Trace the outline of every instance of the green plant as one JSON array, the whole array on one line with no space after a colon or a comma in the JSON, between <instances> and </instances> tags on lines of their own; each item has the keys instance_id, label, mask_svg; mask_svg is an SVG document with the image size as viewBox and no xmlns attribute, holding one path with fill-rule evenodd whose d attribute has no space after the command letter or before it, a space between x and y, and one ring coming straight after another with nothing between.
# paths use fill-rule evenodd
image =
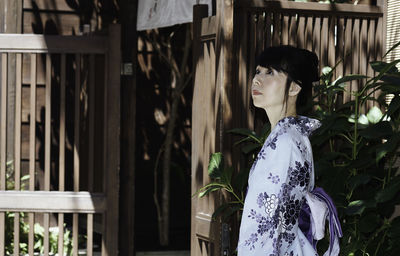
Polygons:
<instances>
[{"instance_id":1,"label":"green plant","mask_svg":"<svg viewBox=\"0 0 400 256\"><path fill-rule=\"evenodd\" d=\"M378 75L371 77L367 77L363 75L347 75L332 82L334 69L325 69L322 78L322 83L316 89L318 99L315 114L323 124L313 137L312 141L314 153L316 176L316 184L323 187L332 196L337 206L342 225L344 236L341 241L342 255L398 255L400 251L395 245L400 241L400 218L394 216L394 206L400 203L400 177L395 162L398 157L398 151L400 144L400 74L396 66L399 60L388 63L378 61L369 63ZM344 104L340 104L341 93L345 91L349 83L359 81L359 89L351 92L351 100ZM370 108L365 115L364 111L368 102L373 102L382 107L383 111L375 106ZM388 94L393 94L394 98L388 106L384 100ZM379 97L375 99L372 94L377 91L381 92Z\"/></svg>"},{"instance_id":2,"label":"green plant","mask_svg":"<svg viewBox=\"0 0 400 256\"><path fill-rule=\"evenodd\" d=\"M396 66L400 60L396 60L390 63L379 61L369 63L377 75L370 77L356 74L346 75L333 81L333 75L336 67L327 67L323 69L320 84L315 87L315 95L317 99L312 115L320 120L322 125L311 138L313 147L316 177L316 184L324 188L335 201L341 222L344 236L341 240L341 255L355 256L400 255L400 248L396 245L400 243L400 217L395 215L395 205L400 205L400 178L399 171L396 161L399 157L400 139L400 73ZM242 209L243 195L247 180L238 187L233 186L235 179L247 179L246 174L232 175L235 171L228 167L223 167L223 159L219 152L211 156L209 171L212 182L200 190L198 196L202 197L212 192L223 189L231 193L234 199L216 210L213 216L224 213L226 217ZM254 132L241 129L236 129L244 138L238 143L249 143L242 148L243 153L249 153L257 151L268 133L258 137ZM344 92L351 94L351 100L345 103L342 102ZM350 83L359 84L358 89L351 92L348 88ZM326 249L327 242L326 238L319 246L320 253ZM395 95L389 105L385 101L387 95ZM388 51L389 52L400 45L400 41ZM380 92L379 97L373 98L374 92ZM372 103L381 107L375 106L367 109Z\"/></svg>"}]
</instances>

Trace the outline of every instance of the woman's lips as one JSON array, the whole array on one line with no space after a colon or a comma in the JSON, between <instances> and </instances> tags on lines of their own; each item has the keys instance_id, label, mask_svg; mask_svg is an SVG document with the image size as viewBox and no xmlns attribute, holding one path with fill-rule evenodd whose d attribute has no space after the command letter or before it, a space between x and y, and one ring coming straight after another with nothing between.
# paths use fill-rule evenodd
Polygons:
<instances>
[{"instance_id":1,"label":"woman's lips","mask_svg":"<svg viewBox=\"0 0 400 256\"><path fill-rule=\"evenodd\" d=\"M262 95L262 93L256 90L252 90L252 94L255 95Z\"/></svg>"}]
</instances>

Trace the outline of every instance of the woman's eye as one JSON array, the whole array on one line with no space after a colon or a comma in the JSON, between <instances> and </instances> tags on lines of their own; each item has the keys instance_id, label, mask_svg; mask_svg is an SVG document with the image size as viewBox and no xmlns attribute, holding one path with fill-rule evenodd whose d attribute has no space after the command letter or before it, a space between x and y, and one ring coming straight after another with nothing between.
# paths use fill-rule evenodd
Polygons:
<instances>
[{"instance_id":1,"label":"woman's eye","mask_svg":"<svg viewBox=\"0 0 400 256\"><path fill-rule=\"evenodd\" d=\"M267 69L266 74L270 75L268 74L272 74L272 70L268 70Z\"/></svg>"},{"instance_id":2,"label":"woman's eye","mask_svg":"<svg viewBox=\"0 0 400 256\"><path fill-rule=\"evenodd\" d=\"M261 73L260 70L257 69L255 73L256 74L260 74Z\"/></svg>"}]
</instances>

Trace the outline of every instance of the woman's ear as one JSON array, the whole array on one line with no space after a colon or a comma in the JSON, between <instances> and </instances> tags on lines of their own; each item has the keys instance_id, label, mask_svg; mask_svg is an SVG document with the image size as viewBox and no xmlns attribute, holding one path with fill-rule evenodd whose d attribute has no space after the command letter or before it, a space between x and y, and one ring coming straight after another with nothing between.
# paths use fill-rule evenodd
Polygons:
<instances>
[{"instance_id":1,"label":"woman's ear","mask_svg":"<svg viewBox=\"0 0 400 256\"><path fill-rule=\"evenodd\" d=\"M291 96L297 96L300 92L302 88L296 83L294 82L292 82L289 88L289 90L288 95Z\"/></svg>"}]
</instances>

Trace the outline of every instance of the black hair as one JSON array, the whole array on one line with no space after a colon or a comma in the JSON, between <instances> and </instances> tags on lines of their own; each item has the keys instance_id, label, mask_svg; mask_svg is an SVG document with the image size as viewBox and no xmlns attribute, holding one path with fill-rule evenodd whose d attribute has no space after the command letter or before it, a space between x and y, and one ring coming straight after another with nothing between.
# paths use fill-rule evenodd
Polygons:
<instances>
[{"instance_id":1,"label":"black hair","mask_svg":"<svg viewBox=\"0 0 400 256\"><path fill-rule=\"evenodd\" d=\"M319 61L316 54L307 50L287 45L283 45L281 46L275 46L266 48L256 59L256 66L261 66L267 68L271 68L277 71L286 73L288 77L287 80L285 90L284 102L287 102L288 94L291 82L295 82L302 88L297 98L296 105L297 110L304 108L312 98L312 83L319 80Z\"/></svg>"}]
</instances>

